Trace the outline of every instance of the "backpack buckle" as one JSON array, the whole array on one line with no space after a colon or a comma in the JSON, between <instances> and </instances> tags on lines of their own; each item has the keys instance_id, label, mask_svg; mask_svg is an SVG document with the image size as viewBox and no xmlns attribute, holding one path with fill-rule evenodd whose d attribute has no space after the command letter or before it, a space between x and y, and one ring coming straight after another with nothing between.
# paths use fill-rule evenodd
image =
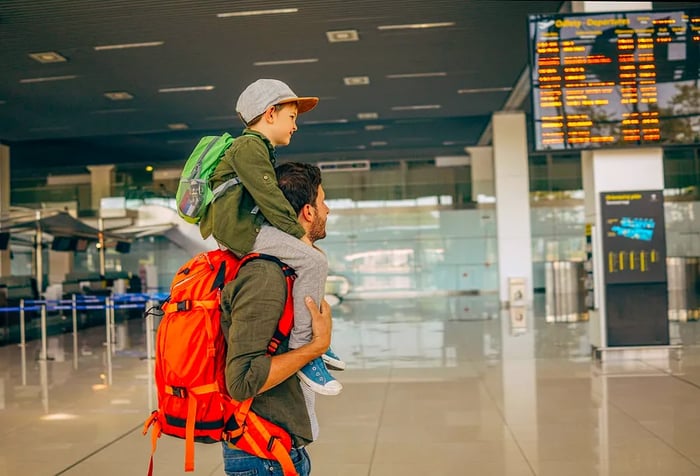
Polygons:
<instances>
[{"instance_id":1,"label":"backpack buckle","mask_svg":"<svg viewBox=\"0 0 700 476\"><path fill-rule=\"evenodd\" d=\"M173 385L172 390L172 395L173 395L179 398L187 398L187 391L185 387L174 387Z\"/></svg>"},{"instance_id":2,"label":"backpack buckle","mask_svg":"<svg viewBox=\"0 0 700 476\"><path fill-rule=\"evenodd\" d=\"M191 301L187 300L185 301L181 301L176 303L177 309L177 311L189 311L191 308Z\"/></svg>"}]
</instances>

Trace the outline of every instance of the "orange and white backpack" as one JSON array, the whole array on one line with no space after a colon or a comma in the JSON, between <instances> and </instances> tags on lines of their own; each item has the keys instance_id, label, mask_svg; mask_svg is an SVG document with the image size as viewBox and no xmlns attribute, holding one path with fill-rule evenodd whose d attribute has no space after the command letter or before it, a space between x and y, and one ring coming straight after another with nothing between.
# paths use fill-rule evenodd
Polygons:
<instances>
[{"instance_id":1,"label":"orange and white backpack","mask_svg":"<svg viewBox=\"0 0 700 476\"><path fill-rule=\"evenodd\" d=\"M284 310L267 350L268 354L274 354L280 342L289 336L293 323L292 285L296 276L293 269L272 256L252 253L239 260L234 254L224 250L213 250L196 256L183 265L176 274L172 282L168 299L161 306L163 316L156 333L155 377L158 399L158 407L145 422L143 430L144 436L151 426L152 451L148 471L149 476L153 474L153 456L161 433L185 439L185 471L194 471L194 442L213 443L228 440L239 449L260 457L279 461L286 476L297 476L296 471L289 455L292 443L288 431L250 411L253 397L240 403L229 396L225 381L226 339L221 329L220 297L222 288L237 275L239 269L253 259L267 259L278 263L285 275L287 284L287 297Z\"/></svg>"}]
</instances>

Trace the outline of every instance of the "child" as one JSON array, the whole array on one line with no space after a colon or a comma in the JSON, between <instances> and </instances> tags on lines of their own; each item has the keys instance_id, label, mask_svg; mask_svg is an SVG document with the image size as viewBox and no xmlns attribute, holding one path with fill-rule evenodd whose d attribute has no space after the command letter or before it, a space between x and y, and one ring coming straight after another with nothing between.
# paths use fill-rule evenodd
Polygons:
<instances>
[{"instance_id":1,"label":"child","mask_svg":"<svg viewBox=\"0 0 700 476\"><path fill-rule=\"evenodd\" d=\"M224 194L211 203L200 223L200 232L204 239L212 234L219 244L239 255L253 251L272 255L294 268L297 274L293 290L295 320L289 343L289 348L297 348L312 339L311 317L303 298L310 295L318 304L324 297L328 266L327 259L321 251L300 239L304 232L292 207L279 189L274 169L275 161L275 147L289 144L292 134L297 130L296 121L297 116L314 108L318 102L317 97L298 97L284 82L273 79L259 79L248 86L241 94L236 105L236 111L246 127L242 135L235 140L214 172L210 180L212 188L237 178ZM323 357L313 360L298 372L299 378L318 394L337 395L343 386L328 372L324 361L334 370L343 370L346 364L329 349Z\"/></svg>"}]
</instances>

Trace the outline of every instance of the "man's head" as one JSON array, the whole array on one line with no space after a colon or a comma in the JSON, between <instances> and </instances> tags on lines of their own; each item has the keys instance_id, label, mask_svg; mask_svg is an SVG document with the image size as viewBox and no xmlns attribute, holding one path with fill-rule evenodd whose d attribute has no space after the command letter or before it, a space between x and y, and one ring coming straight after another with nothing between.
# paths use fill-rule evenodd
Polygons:
<instances>
[{"instance_id":1,"label":"man's head","mask_svg":"<svg viewBox=\"0 0 700 476\"><path fill-rule=\"evenodd\" d=\"M276 174L280 188L298 216L299 221L306 231L311 242L326 238L326 221L329 210L325 202L325 192L321 184L321 173L319 168L311 164L295 162L287 162L276 167Z\"/></svg>"},{"instance_id":2,"label":"man's head","mask_svg":"<svg viewBox=\"0 0 700 476\"><path fill-rule=\"evenodd\" d=\"M273 145L288 145L293 132L297 130L296 123L297 116L314 108L318 102L318 97L298 97L286 83L275 79L258 79L247 87L239 96L236 106L236 111L246 126L257 130L266 135Z\"/></svg>"}]
</instances>

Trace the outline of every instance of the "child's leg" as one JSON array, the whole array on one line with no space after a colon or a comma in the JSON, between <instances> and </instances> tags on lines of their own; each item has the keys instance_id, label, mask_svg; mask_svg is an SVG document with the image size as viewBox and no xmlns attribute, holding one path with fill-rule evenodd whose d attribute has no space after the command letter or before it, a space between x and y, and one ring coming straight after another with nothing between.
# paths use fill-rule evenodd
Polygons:
<instances>
[{"instance_id":1,"label":"child's leg","mask_svg":"<svg viewBox=\"0 0 700 476\"><path fill-rule=\"evenodd\" d=\"M291 333L289 344L289 348L297 348L306 343L310 342L312 337L311 317L304 300L305 296L311 296L319 307L325 294L325 286L328 270L328 264L326 256L319 250L270 225L262 227L255 242L253 251L273 255L296 270L297 277L295 280L293 289L294 311L294 326Z\"/></svg>"}]
</instances>

